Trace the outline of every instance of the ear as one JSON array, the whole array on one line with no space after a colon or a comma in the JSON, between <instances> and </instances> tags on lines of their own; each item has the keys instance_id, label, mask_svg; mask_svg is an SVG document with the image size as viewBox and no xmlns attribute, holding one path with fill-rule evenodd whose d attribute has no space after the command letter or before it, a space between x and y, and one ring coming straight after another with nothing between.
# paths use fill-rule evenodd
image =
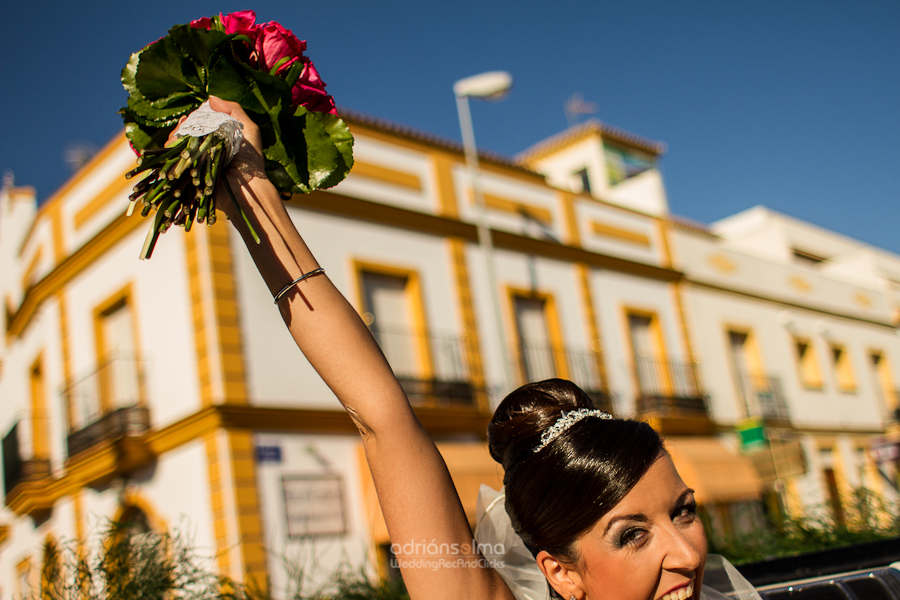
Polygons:
<instances>
[{"instance_id":1,"label":"ear","mask_svg":"<svg viewBox=\"0 0 900 600\"><path fill-rule=\"evenodd\" d=\"M583 583L579 573L575 571L573 566L562 562L555 558L545 551L540 551L536 558L538 566L550 584L563 598L581 600L585 597Z\"/></svg>"}]
</instances>

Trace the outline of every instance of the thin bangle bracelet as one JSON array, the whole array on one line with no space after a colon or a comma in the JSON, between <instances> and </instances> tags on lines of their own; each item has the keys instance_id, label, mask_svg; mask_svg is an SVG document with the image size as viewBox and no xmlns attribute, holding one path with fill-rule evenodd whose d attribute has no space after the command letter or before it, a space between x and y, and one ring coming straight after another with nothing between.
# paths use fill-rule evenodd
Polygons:
<instances>
[{"instance_id":1,"label":"thin bangle bracelet","mask_svg":"<svg viewBox=\"0 0 900 600\"><path fill-rule=\"evenodd\" d=\"M274 297L274 303L277 304L281 297L298 284L306 279L325 272L324 268L320 267L303 274L282 288Z\"/></svg>"}]
</instances>

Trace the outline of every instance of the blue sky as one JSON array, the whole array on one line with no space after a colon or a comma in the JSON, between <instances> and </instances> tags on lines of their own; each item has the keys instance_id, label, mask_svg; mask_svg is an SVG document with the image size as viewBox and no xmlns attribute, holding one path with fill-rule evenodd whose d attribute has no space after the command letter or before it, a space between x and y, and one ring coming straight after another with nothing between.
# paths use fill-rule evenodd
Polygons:
<instances>
[{"instance_id":1,"label":"blue sky","mask_svg":"<svg viewBox=\"0 0 900 600\"><path fill-rule=\"evenodd\" d=\"M169 26L206 15L249 8L257 11L259 21L277 20L308 42L308 52L339 105L457 141L460 136L451 87L454 80L487 70L504 69L515 77L514 91L502 104L480 103L472 107L479 146L509 156L567 127L562 103L576 91L599 106L599 119L668 145L662 164L672 212L707 223L760 203L900 254L900 18L900 1L712 1L671 0L567 1L346 1L342 2L250 1L53 2L11 2L5 7L0 46L0 171L13 170L18 184L35 186L43 200L71 175L62 155L71 144L104 145L122 126L116 111L126 101L118 76L130 53L163 35Z\"/></svg>"}]
</instances>

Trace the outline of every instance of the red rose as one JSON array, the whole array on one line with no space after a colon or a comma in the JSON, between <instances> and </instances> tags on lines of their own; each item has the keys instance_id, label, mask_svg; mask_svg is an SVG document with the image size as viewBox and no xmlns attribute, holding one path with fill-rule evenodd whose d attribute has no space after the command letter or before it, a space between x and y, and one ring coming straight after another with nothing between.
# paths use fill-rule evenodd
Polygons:
<instances>
[{"instance_id":1,"label":"red rose","mask_svg":"<svg viewBox=\"0 0 900 600\"><path fill-rule=\"evenodd\" d=\"M202 17L202 18L191 21L189 25L193 28L204 29L209 30L212 25L212 21L210 17Z\"/></svg>"},{"instance_id":2,"label":"red rose","mask_svg":"<svg viewBox=\"0 0 900 600\"><path fill-rule=\"evenodd\" d=\"M321 79L310 59L303 57L305 66L301 75L292 90L292 104L297 105L302 105L311 111L320 112L327 112L337 116L336 108L332 97L325 92L326 85Z\"/></svg>"},{"instance_id":3,"label":"red rose","mask_svg":"<svg viewBox=\"0 0 900 600\"><path fill-rule=\"evenodd\" d=\"M231 34L242 34L247 36L251 41L251 45L255 45L260 34L262 26L255 24L256 15L254 11L250 10L245 10L232 13L224 16L220 14L220 21L226 33Z\"/></svg>"},{"instance_id":4,"label":"red rose","mask_svg":"<svg viewBox=\"0 0 900 600\"><path fill-rule=\"evenodd\" d=\"M289 58L278 69L279 73L286 70L297 60L303 60L303 52L306 48L306 42L298 39L288 30L275 21L261 25L261 33L256 41L256 48L260 63L260 70L269 70L283 58Z\"/></svg>"}]
</instances>

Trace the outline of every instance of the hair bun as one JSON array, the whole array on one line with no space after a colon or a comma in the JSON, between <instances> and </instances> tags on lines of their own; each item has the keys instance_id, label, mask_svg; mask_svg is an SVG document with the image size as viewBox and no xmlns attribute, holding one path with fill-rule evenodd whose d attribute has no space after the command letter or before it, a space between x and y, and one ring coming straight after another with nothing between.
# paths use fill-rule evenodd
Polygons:
<instances>
[{"instance_id":1,"label":"hair bun","mask_svg":"<svg viewBox=\"0 0 900 600\"><path fill-rule=\"evenodd\" d=\"M529 457L540 442L542 433L560 418L562 412L578 408L594 408L593 402L583 390L570 381L559 379L549 379L523 385L509 394L498 406L488 427L488 438L490 455L507 470L514 464Z\"/></svg>"}]
</instances>

